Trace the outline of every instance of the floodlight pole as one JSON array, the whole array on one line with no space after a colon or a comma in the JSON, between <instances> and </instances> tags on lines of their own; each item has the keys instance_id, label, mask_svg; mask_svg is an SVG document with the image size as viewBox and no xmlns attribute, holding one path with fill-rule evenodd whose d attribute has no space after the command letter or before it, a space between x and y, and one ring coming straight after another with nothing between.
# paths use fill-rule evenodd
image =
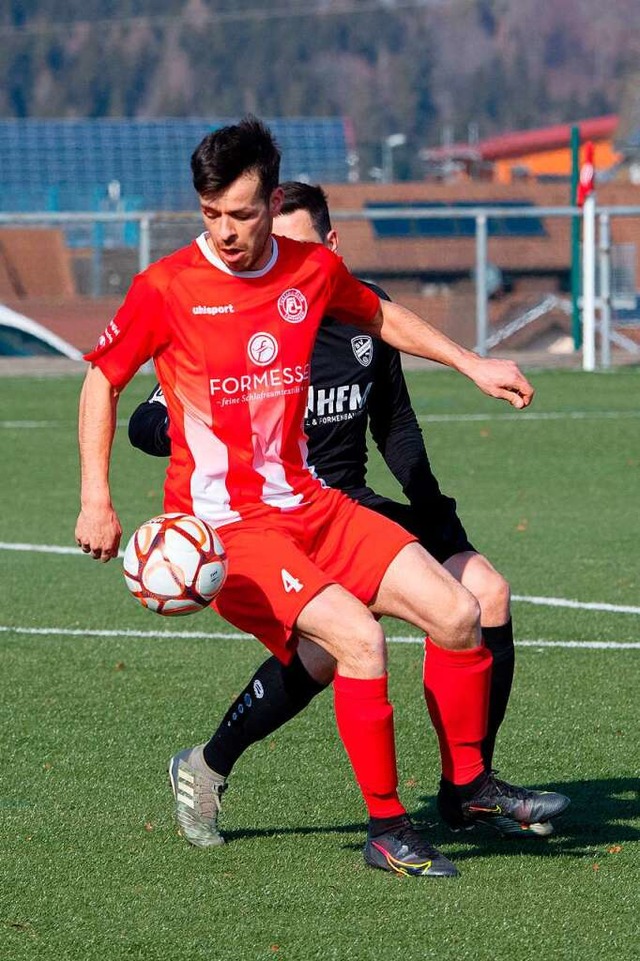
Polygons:
<instances>
[{"instance_id":1,"label":"floodlight pole","mask_svg":"<svg viewBox=\"0 0 640 961\"><path fill-rule=\"evenodd\" d=\"M394 133L385 138L382 145L382 181L385 183L390 183L394 181L393 160L393 150L406 144L406 136L402 133Z\"/></svg>"}]
</instances>

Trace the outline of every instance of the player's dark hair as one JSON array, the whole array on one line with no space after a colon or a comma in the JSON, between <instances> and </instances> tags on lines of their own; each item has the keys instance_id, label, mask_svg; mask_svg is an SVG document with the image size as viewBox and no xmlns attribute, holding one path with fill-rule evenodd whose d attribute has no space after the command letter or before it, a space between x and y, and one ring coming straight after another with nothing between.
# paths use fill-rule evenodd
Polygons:
<instances>
[{"instance_id":1,"label":"player's dark hair","mask_svg":"<svg viewBox=\"0 0 640 961\"><path fill-rule=\"evenodd\" d=\"M191 165L193 184L198 196L209 197L227 189L235 180L246 173L257 172L260 180L262 197L267 201L279 182L280 150L269 128L254 116L248 115L236 124L223 127L206 135L192 154Z\"/></svg>"},{"instance_id":2,"label":"player's dark hair","mask_svg":"<svg viewBox=\"0 0 640 961\"><path fill-rule=\"evenodd\" d=\"M299 210L306 210L309 214L315 229L324 243L332 227L326 193L321 186L295 181L287 181L280 185L284 193L284 201L280 211L281 214L289 214Z\"/></svg>"}]
</instances>

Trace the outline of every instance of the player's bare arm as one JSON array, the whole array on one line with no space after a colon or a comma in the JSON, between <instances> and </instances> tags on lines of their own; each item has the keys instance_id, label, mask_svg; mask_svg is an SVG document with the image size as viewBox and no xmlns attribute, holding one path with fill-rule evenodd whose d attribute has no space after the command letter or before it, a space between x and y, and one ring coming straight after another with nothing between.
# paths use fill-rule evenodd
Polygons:
<instances>
[{"instance_id":1,"label":"player's bare arm","mask_svg":"<svg viewBox=\"0 0 640 961\"><path fill-rule=\"evenodd\" d=\"M374 327L381 338L403 352L435 361L459 371L470 379L487 395L506 400L514 407L520 409L528 407L534 397L534 389L515 363L507 360L484 358L458 344L411 311L394 302L381 301L380 309L373 322Z\"/></svg>"},{"instance_id":2,"label":"player's bare arm","mask_svg":"<svg viewBox=\"0 0 640 961\"><path fill-rule=\"evenodd\" d=\"M112 505L109 484L109 465L112 443L115 429L118 394L98 367L92 366L87 372L81 393L79 413L79 442L81 473L81 509L76 525L75 533L76 541L83 551L104 562L117 555L122 531L119 520Z\"/></svg>"}]
</instances>

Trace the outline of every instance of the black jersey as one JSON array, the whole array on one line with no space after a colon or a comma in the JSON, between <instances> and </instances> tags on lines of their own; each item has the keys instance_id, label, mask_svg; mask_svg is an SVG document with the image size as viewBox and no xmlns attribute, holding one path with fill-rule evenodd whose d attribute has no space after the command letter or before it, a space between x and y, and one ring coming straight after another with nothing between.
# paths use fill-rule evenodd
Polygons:
<instances>
[{"instance_id":1,"label":"black jersey","mask_svg":"<svg viewBox=\"0 0 640 961\"><path fill-rule=\"evenodd\" d=\"M305 419L305 429L309 438L309 462L328 485L339 488L360 499L366 490L367 450L367 425L387 464L402 486L408 499L412 474L431 473L422 434L411 405L398 351L355 327L345 325L329 317L324 319L318 334L311 365L311 382Z\"/></svg>"},{"instance_id":2,"label":"black jersey","mask_svg":"<svg viewBox=\"0 0 640 961\"><path fill-rule=\"evenodd\" d=\"M398 350L355 327L325 316L318 331L311 364L311 382L305 419L305 429L308 436L308 462L329 486L336 487L366 506L386 514L416 534L427 549L441 561L461 550L472 549L456 514L455 501L442 494L429 462L421 430L411 404ZM157 385L149 398L134 411L129 423L129 436L132 444L149 454L168 457L171 444L167 436L168 418L161 390ZM367 426L387 465L400 484L412 510L405 518L406 505L399 505L378 494L367 485ZM369 284L382 299L389 299L381 289Z\"/></svg>"}]
</instances>

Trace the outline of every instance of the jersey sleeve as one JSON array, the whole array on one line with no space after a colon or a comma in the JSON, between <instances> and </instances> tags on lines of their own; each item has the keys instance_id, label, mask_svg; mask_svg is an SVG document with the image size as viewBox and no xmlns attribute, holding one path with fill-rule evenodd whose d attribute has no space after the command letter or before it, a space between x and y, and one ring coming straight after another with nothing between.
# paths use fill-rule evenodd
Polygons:
<instances>
[{"instance_id":1,"label":"jersey sleeve","mask_svg":"<svg viewBox=\"0 0 640 961\"><path fill-rule=\"evenodd\" d=\"M122 389L134 375L140 366L156 354L168 340L167 335L163 293L144 272L136 277L122 305L99 338L96 347L84 356L86 360L99 367L112 385L117 389Z\"/></svg>"},{"instance_id":2,"label":"jersey sleeve","mask_svg":"<svg viewBox=\"0 0 640 961\"><path fill-rule=\"evenodd\" d=\"M334 268L332 277L331 299L325 312L341 322L362 327L366 327L372 322L380 307L380 299L374 291L351 274L340 257L333 255L334 261Z\"/></svg>"},{"instance_id":3,"label":"jersey sleeve","mask_svg":"<svg viewBox=\"0 0 640 961\"><path fill-rule=\"evenodd\" d=\"M415 505L432 493L434 480L422 433L413 409L401 365L399 352L385 344L380 344L382 351L368 405L371 434L387 465L400 484L409 502Z\"/></svg>"},{"instance_id":4,"label":"jersey sleeve","mask_svg":"<svg viewBox=\"0 0 640 961\"><path fill-rule=\"evenodd\" d=\"M129 420L128 429L128 434L130 442L133 446L152 456L167 457L171 452L171 443L168 435L169 417L163 393L160 386L156 385L149 397L135 409Z\"/></svg>"}]
</instances>

